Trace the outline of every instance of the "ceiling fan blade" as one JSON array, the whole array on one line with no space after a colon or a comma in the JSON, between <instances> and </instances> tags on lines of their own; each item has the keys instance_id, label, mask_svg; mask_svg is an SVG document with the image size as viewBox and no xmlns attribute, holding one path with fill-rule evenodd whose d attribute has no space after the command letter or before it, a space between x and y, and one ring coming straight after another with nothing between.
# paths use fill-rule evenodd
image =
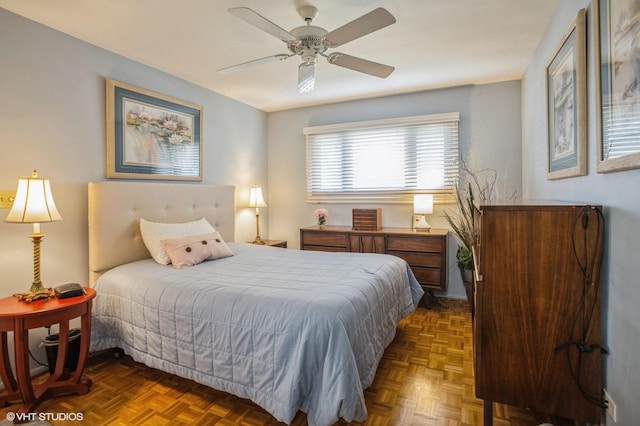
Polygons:
<instances>
[{"instance_id":1,"label":"ceiling fan blade","mask_svg":"<svg viewBox=\"0 0 640 426\"><path fill-rule=\"evenodd\" d=\"M325 41L328 47L336 47L361 37L395 23L396 21L393 15L383 8L378 8L330 32L325 35Z\"/></svg>"},{"instance_id":2,"label":"ceiling fan blade","mask_svg":"<svg viewBox=\"0 0 640 426\"><path fill-rule=\"evenodd\" d=\"M394 67L367 60L338 52L334 52L327 56L327 60L329 63L357 71L381 78L386 78L394 71Z\"/></svg>"},{"instance_id":3,"label":"ceiling fan blade","mask_svg":"<svg viewBox=\"0 0 640 426\"><path fill-rule=\"evenodd\" d=\"M233 72L260 64L264 63L273 62L279 60L284 60L288 58L293 55L281 54L274 55L253 60L232 66L224 68L217 70L218 73L224 74Z\"/></svg>"},{"instance_id":4,"label":"ceiling fan blade","mask_svg":"<svg viewBox=\"0 0 640 426\"><path fill-rule=\"evenodd\" d=\"M284 42L297 41L297 38L282 28L251 9L244 7L234 7L227 10L231 13L249 23L276 37Z\"/></svg>"},{"instance_id":5,"label":"ceiling fan blade","mask_svg":"<svg viewBox=\"0 0 640 426\"><path fill-rule=\"evenodd\" d=\"M300 64L299 68L298 77L298 82L297 89L298 93L303 93L311 91L314 89L315 76L316 66L316 62L307 62Z\"/></svg>"}]
</instances>

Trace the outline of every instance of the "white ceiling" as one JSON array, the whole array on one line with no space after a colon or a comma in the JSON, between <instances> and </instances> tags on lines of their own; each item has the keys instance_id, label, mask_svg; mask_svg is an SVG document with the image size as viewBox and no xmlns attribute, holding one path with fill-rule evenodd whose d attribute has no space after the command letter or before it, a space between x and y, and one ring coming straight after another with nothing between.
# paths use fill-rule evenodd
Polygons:
<instances>
[{"instance_id":1,"label":"white ceiling","mask_svg":"<svg viewBox=\"0 0 640 426\"><path fill-rule=\"evenodd\" d=\"M1 7L100 47L135 60L268 112L319 104L467 84L477 84L520 79L560 0L180 0L0 0ZM262 57L288 52L284 43L227 12L228 7L247 6L288 31L304 24L295 9L301 4L312 4L320 10L313 24L330 31L378 7L385 7L398 20L395 24L338 47L337 51L393 66L396 70L386 79L380 79L330 64L319 58L314 91L306 94L296 92L298 57L264 64L230 74L219 74L215 70Z\"/></svg>"}]
</instances>

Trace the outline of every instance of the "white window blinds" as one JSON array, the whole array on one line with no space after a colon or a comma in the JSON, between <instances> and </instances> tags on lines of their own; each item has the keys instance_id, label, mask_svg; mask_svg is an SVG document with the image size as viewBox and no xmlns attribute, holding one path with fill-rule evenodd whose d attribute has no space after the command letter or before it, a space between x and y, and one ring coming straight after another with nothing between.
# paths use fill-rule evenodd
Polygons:
<instances>
[{"instance_id":1,"label":"white window blinds","mask_svg":"<svg viewBox=\"0 0 640 426\"><path fill-rule=\"evenodd\" d=\"M458 178L458 113L439 114L304 128L306 145L307 202L409 202L414 193L432 193L437 202L449 201Z\"/></svg>"}]
</instances>

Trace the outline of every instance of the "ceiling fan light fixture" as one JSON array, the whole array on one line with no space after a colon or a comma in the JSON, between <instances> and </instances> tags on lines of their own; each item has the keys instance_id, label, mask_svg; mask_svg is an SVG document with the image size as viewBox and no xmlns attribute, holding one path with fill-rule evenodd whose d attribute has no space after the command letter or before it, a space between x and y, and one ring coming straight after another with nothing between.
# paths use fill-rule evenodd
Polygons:
<instances>
[{"instance_id":1,"label":"ceiling fan light fixture","mask_svg":"<svg viewBox=\"0 0 640 426\"><path fill-rule=\"evenodd\" d=\"M298 93L304 93L312 91L314 87L316 64L315 62L306 62L299 65L298 82L297 89Z\"/></svg>"}]
</instances>

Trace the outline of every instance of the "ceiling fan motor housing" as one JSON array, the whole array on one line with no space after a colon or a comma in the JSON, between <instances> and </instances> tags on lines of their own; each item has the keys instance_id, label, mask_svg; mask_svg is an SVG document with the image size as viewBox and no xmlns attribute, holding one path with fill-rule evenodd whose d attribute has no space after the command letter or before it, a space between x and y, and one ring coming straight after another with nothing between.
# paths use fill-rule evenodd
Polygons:
<instances>
[{"instance_id":1,"label":"ceiling fan motor housing","mask_svg":"<svg viewBox=\"0 0 640 426\"><path fill-rule=\"evenodd\" d=\"M323 28L311 25L307 25L294 28L289 32L297 38L297 41L288 42L288 47L291 52L295 54L299 54L303 55L303 60L305 55L310 55L312 50L314 56L318 53L324 53L327 49L323 41L325 36L328 32Z\"/></svg>"}]
</instances>

